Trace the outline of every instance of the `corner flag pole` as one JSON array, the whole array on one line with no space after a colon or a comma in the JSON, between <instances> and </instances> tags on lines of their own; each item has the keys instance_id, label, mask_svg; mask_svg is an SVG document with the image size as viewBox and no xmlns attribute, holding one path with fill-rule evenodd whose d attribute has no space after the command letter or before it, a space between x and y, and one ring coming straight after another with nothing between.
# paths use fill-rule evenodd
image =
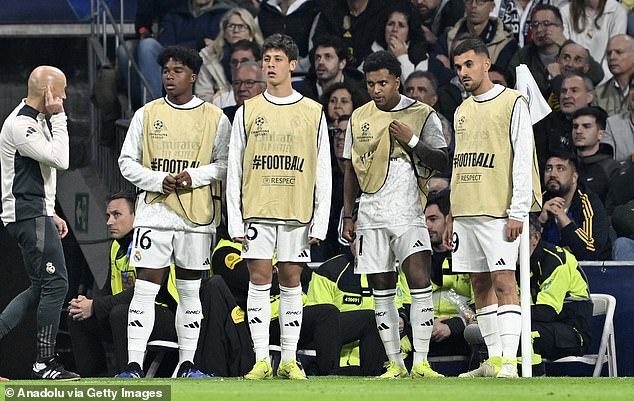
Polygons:
<instances>
[{"instance_id":1,"label":"corner flag pole","mask_svg":"<svg viewBox=\"0 0 634 401\"><path fill-rule=\"evenodd\" d=\"M522 323L521 326L521 339L522 377L532 377L532 353L531 322L530 305L531 307L530 288L530 245L529 220L527 216L523 223L523 229L520 239L520 290L521 294L520 298ZM516 89L522 93L527 101L532 124L536 123L548 115L551 111L550 107L542 96L538 87L530 71L526 65L520 64L516 69ZM528 190L532 192L532 178L527 180L529 186ZM531 171L536 167L533 165Z\"/></svg>"},{"instance_id":2,"label":"corner flag pole","mask_svg":"<svg viewBox=\"0 0 634 401\"><path fill-rule=\"evenodd\" d=\"M530 248L529 243L530 239L529 230L529 220L527 216L523 223L523 229L520 238L520 293L521 315L522 322L521 327L521 341L522 371L522 377L532 377L532 353L531 322L530 278Z\"/></svg>"}]
</instances>

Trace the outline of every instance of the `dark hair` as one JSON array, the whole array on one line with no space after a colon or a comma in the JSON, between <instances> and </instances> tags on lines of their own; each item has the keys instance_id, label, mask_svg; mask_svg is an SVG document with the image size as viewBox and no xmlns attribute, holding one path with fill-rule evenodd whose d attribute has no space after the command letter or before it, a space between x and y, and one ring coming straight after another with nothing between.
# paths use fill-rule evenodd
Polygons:
<instances>
[{"instance_id":1,"label":"dark hair","mask_svg":"<svg viewBox=\"0 0 634 401\"><path fill-rule=\"evenodd\" d=\"M387 69L390 74L397 78L400 78L402 72L401 69L401 65L397 58L391 53L387 51L380 51L378 52L372 53L366 57L363 66L363 71L365 74L383 69Z\"/></svg>"},{"instance_id":2,"label":"dark hair","mask_svg":"<svg viewBox=\"0 0 634 401\"><path fill-rule=\"evenodd\" d=\"M322 47L326 48L329 47L333 47L340 61L345 60L347 56L347 53L345 45L342 39L336 36L332 35L326 35L318 37L313 46L313 61L314 59L314 52L317 48Z\"/></svg>"},{"instance_id":3,"label":"dark hair","mask_svg":"<svg viewBox=\"0 0 634 401\"><path fill-rule=\"evenodd\" d=\"M490 58L488 49L483 41L478 37L471 37L463 39L465 40L453 49L453 57L460 55L472 50L477 54L483 54Z\"/></svg>"},{"instance_id":4,"label":"dark hair","mask_svg":"<svg viewBox=\"0 0 634 401\"><path fill-rule=\"evenodd\" d=\"M540 214L536 213L529 213L529 234L531 235L536 232L537 232L541 234L542 230L542 225L539 220L538 215Z\"/></svg>"},{"instance_id":5,"label":"dark hair","mask_svg":"<svg viewBox=\"0 0 634 401\"><path fill-rule=\"evenodd\" d=\"M119 199L125 199L129 207L131 213L134 214L135 212L135 208L136 198L135 194L131 191L121 191L110 195L107 200L106 205L113 201Z\"/></svg>"},{"instance_id":6,"label":"dark hair","mask_svg":"<svg viewBox=\"0 0 634 401\"><path fill-rule=\"evenodd\" d=\"M445 216L449 215L450 207L450 189L444 189L437 192L432 192L428 194L426 208L432 205L437 205L441 213Z\"/></svg>"},{"instance_id":7,"label":"dark hair","mask_svg":"<svg viewBox=\"0 0 634 401\"><path fill-rule=\"evenodd\" d=\"M231 47L231 53L241 50L248 50L252 52L256 61L262 61L262 50L260 46L254 41L246 39L241 39L233 44Z\"/></svg>"},{"instance_id":8,"label":"dark hair","mask_svg":"<svg viewBox=\"0 0 634 401\"><path fill-rule=\"evenodd\" d=\"M263 54L272 49L279 50L283 51L290 61L298 59L299 52L298 47L294 40L290 36L283 34L276 33L271 35L265 39L262 48L262 52Z\"/></svg>"},{"instance_id":9,"label":"dark hair","mask_svg":"<svg viewBox=\"0 0 634 401\"><path fill-rule=\"evenodd\" d=\"M194 74L198 74L203 62L202 59L196 51L192 49L181 46L168 46L161 51L157 58L158 64L162 67L164 67L170 59L180 62L191 69Z\"/></svg>"},{"instance_id":10,"label":"dark hair","mask_svg":"<svg viewBox=\"0 0 634 401\"><path fill-rule=\"evenodd\" d=\"M549 11L553 13L560 24L563 24L563 19L560 10L556 7L550 4L538 4L533 10L531 15L531 19L534 18L535 13L539 11Z\"/></svg>"},{"instance_id":11,"label":"dark hair","mask_svg":"<svg viewBox=\"0 0 634 401\"><path fill-rule=\"evenodd\" d=\"M438 81L434 74L428 71L415 70L409 75L405 81L405 88L408 82L414 79L420 78L424 78L428 80L431 84L434 95L437 95L438 89Z\"/></svg>"},{"instance_id":12,"label":"dark hair","mask_svg":"<svg viewBox=\"0 0 634 401\"><path fill-rule=\"evenodd\" d=\"M573 167L575 171L579 171L579 161L577 155L562 145L550 151L546 159L547 160L553 157L556 157L560 159L568 162Z\"/></svg>"},{"instance_id":13,"label":"dark hair","mask_svg":"<svg viewBox=\"0 0 634 401\"><path fill-rule=\"evenodd\" d=\"M507 87L511 88L514 86L514 82L512 82L512 77L509 71L506 69L496 65L497 64L492 64L488 71L489 73L492 72L496 72L502 75L507 84Z\"/></svg>"},{"instance_id":14,"label":"dark hair","mask_svg":"<svg viewBox=\"0 0 634 401\"><path fill-rule=\"evenodd\" d=\"M385 22L382 26L385 28L390 17L397 12L404 15L407 21L408 27L408 35L406 39L408 43L407 55L410 60L414 65L427 58L427 43L425 40L421 24L419 13L414 11L410 1L406 2L395 2L387 8L385 15ZM383 31L379 33L376 42L384 49L388 48Z\"/></svg>"},{"instance_id":15,"label":"dark hair","mask_svg":"<svg viewBox=\"0 0 634 401\"><path fill-rule=\"evenodd\" d=\"M571 78L578 77L582 79L584 83L584 88L589 92L593 91L595 88L594 84L591 79L587 76L583 74L576 72L570 72L562 74L563 77L561 81L563 83L567 79Z\"/></svg>"},{"instance_id":16,"label":"dark hair","mask_svg":"<svg viewBox=\"0 0 634 401\"><path fill-rule=\"evenodd\" d=\"M594 106L590 106L588 107L584 107L577 110L572 114L572 120L582 116L589 116L594 117L596 124L600 130L605 130L606 126L606 123L608 116L607 112L603 108Z\"/></svg>"},{"instance_id":17,"label":"dark hair","mask_svg":"<svg viewBox=\"0 0 634 401\"><path fill-rule=\"evenodd\" d=\"M325 91L322 94L319 100L323 107L326 114L327 119L329 119L327 112L328 107L329 99L334 92L339 89L345 89L351 94L351 98L353 106L353 110L359 107L364 104L369 100L367 94L359 89L348 81L341 82L335 83L327 87Z\"/></svg>"}]
</instances>

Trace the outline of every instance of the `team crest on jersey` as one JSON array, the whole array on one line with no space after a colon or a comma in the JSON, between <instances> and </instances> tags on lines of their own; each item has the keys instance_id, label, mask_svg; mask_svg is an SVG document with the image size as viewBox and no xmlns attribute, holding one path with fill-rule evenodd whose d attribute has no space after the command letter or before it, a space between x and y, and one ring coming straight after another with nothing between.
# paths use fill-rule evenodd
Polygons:
<instances>
[{"instance_id":1,"label":"team crest on jersey","mask_svg":"<svg viewBox=\"0 0 634 401\"><path fill-rule=\"evenodd\" d=\"M142 258L141 253L139 250L137 250L134 255L134 261L139 262L140 262Z\"/></svg>"},{"instance_id":2,"label":"team crest on jersey","mask_svg":"<svg viewBox=\"0 0 634 401\"><path fill-rule=\"evenodd\" d=\"M267 122L265 117L263 116L257 116L255 120L255 128L252 133L255 136L263 136L269 134L269 130L266 127Z\"/></svg>"},{"instance_id":3,"label":"team crest on jersey","mask_svg":"<svg viewBox=\"0 0 634 401\"><path fill-rule=\"evenodd\" d=\"M52 262L48 262L47 261L45 270L46 268L47 273L52 274L54 274L56 270L56 269L53 263Z\"/></svg>"}]
</instances>

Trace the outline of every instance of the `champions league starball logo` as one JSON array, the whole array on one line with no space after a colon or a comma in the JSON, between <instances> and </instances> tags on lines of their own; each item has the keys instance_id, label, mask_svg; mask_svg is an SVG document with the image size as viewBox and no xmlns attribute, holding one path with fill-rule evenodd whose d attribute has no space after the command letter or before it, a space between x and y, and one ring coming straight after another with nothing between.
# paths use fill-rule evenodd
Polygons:
<instances>
[{"instance_id":1,"label":"champions league starball logo","mask_svg":"<svg viewBox=\"0 0 634 401\"><path fill-rule=\"evenodd\" d=\"M253 131L253 135L256 136L261 136L269 134L269 130L265 128L266 120L264 116L257 116L254 122L255 124L255 128Z\"/></svg>"},{"instance_id":2,"label":"champions league starball logo","mask_svg":"<svg viewBox=\"0 0 634 401\"><path fill-rule=\"evenodd\" d=\"M162 130L164 127L164 123L160 120L155 120L153 124L153 128L158 131Z\"/></svg>"},{"instance_id":3,"label":"champions league starball logo","mask_svg":"<svg viewBox=\"0 0 634 401\"><path fill-rule=\"evenodd\" d=\"M363 135L367 134L370 128L370 126L369 122L363 122L361 126L361 130Z\"/></svg>"}]
</instances>

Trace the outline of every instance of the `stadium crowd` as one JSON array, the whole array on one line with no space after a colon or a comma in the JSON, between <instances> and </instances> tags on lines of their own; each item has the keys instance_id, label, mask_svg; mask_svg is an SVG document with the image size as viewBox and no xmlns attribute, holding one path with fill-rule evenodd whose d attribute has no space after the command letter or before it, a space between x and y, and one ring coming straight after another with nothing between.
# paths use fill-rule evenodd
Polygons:
<instances>
[{"instance_id":1,"label":"stadium crowd","mask_svg":"<svg viewBox=\"0 0 634 401\"><path fill-rule=\"evenodd\" d=\"M118 160L122 174L139 192L113 194L106 208L112 244L107 295L81 294L65 306L76 360L75 374L56 361L50 327L58 321L38 315L39 354L33 368L35 378L72 380L97 374L140 379L148 371L145 357L149 338L179 342L179 377L240 376L257 380L277 376L301 380L308 375L341 374L425 378L442 376L427 359L438 355L466 355L471 370L460 376L518 377L519 314L516 263L521 221L530 217L533 364L541 368L541 359L584 354L590 345L592 308L587 280L577 261L634 260L634 41L634 3L614 0L207 0L138 0L135 37L117 50L120 81L131 84L130 101L136 110ZM60 94L32 89L30 79L29 94L47 99L30 108L22 104L1 129L3 222L26 252L24 220L54 215L49 207L23 215L32 179L15 190L19 167L38 177L39 170L16 162L15 171L5 168L13 154L56 170L65 168L26 148L28 117L35 121L44 142L67 130ZM0 314L0 339L16 325L29 299L21 295ZM34 292L47 289L38 272L47 264L26 258ZM529 94L514 90L521 78L515 67L525 64L533 77ZM462 333L470 326L478 326L485 348L467 343ZM304 368L297 358L297 348L316 350L316 362ZM536 119L533 108L539 99L550 108L548 115ZM115 363L107 364L103 344L114 344ZM128 55L135 57L144 79L128 69ZM269 343L281 348L279 361L271 360ZM52 183L46 178L47 191L36 195L50 202ZM52 236L59 218L46 223Z\"/></svg>"}]
</instances>

